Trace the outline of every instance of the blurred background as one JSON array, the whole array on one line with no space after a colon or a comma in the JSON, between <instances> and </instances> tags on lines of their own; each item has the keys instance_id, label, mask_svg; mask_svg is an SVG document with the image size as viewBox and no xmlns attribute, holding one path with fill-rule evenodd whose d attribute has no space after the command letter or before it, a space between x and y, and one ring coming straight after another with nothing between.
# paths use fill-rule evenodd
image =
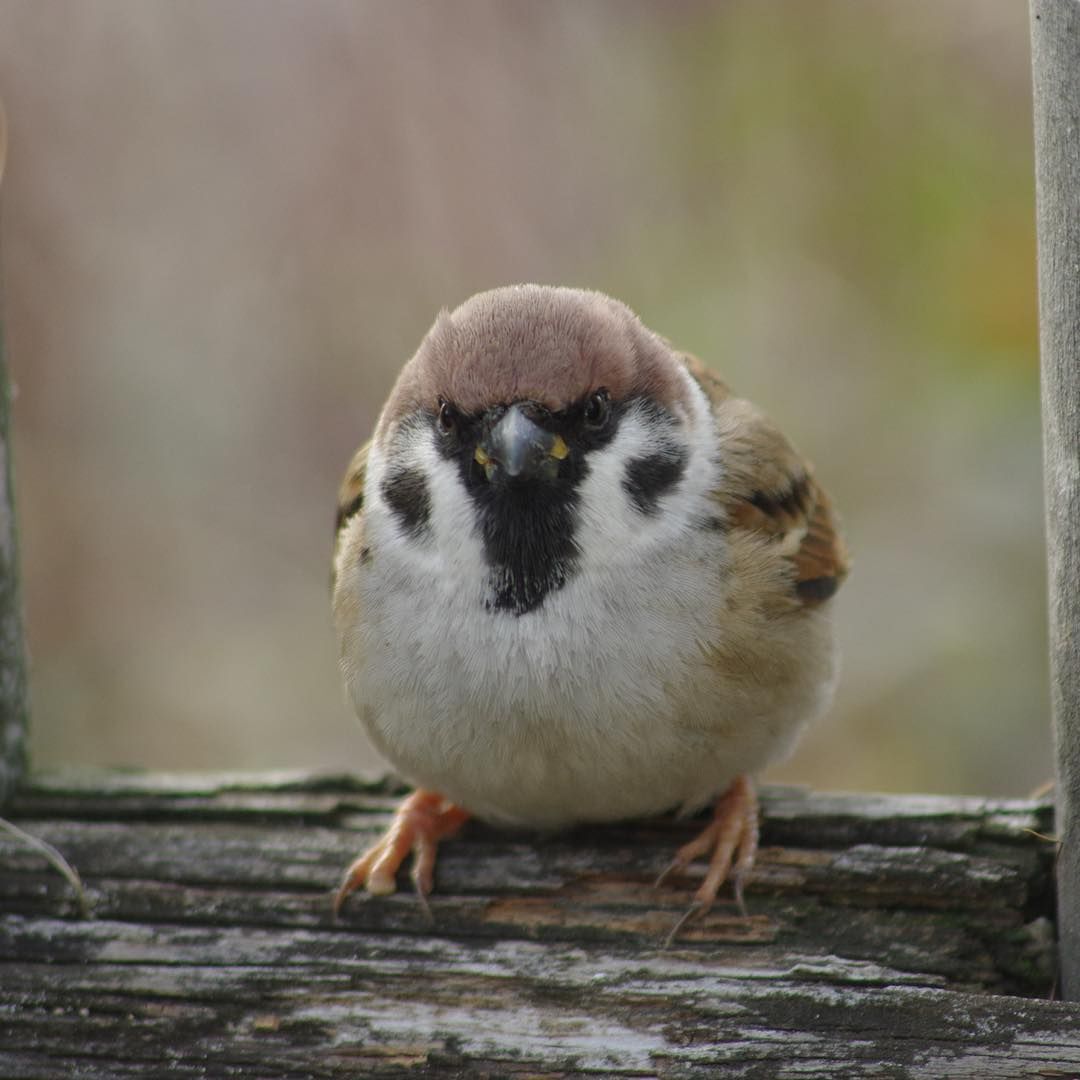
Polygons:
<instances>
[{"instance_id":1,"label":"blurred background","mask_svg":"<svg viewBox=\"0 0 1080 1080\"><path fill-rule=\"evenodd\" d=\"M176 767L367 767L375 761L343 700L328 612L328 564L336 487L345 465L438 309L500 283L534 281L598 287L628 302L651 327L701 356L774 417L816 464L843 515L856 566L837 603L845 670L834 710L771 777L833 788L1023 794L1049 775L1028 17L1016 0L765 2L460 0L456 4L345 0L87 0L81 4L0 0L0 92L8 108L11 146L3 200L5 317L15 401L17 488L32 665L34 760Z\"/></svg>"}]
</instances>

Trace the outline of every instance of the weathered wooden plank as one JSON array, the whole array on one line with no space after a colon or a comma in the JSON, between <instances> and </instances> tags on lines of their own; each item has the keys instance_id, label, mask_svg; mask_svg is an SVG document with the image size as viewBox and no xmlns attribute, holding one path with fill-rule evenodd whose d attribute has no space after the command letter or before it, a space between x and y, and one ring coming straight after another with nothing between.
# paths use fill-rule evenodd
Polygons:
<instances>
[{"instance_id":1,"label":"weathered wooden plank","mask_svg":"<svg viewBox=\"0 0 1080 1080\"><path fill-rule=\"evenodd\" d=\"M323 935L284 943L268 933L233 934L214 965L206 964L206 936L168 946L182 932L165 928L138 947L115 948L123 929L105 925L94 948L71 953L78 961L60 971L55 963L24 966L11 986L25 1003L17 1020L1 1027L7 1052L27 1055L59 1029L82 1056L111 1063L120 1044L130 1056L152 1061L162 1046L198 1048L202 1061L233 1067L239 1075L277 1075L302 1066L312 1076L346 1075L357 1063L407 1055L409 1064L450 1069L475 1062L622 1075L687 1074L704 1067L739 1066L732 1075L789 1076L883 1075L882 1064L892 1065L892 1075L937 1076L1024 1075L994 1068L994 1057L1007 1049L1017 1070L1076 1065L1080 1057L1074 1010L1066 1006L1011 999L1008 1031L1001 1024L1002 1000L901 985L887 969L813 965L783 970L757 970L752 979L710 963L710 957L658 953L644 967L641 956L559 950L518 942L483 949L446 943L421 966L402 968L395 957L412 946L411 938L381 940L375 949L345 933L339 954L325 958Z\"/></svg>"},{"instance_id":2,"label":"weathered wooden plank","mask_svg":"<svg viewBox=\"0 0 1080 1080\"><path fill-rule=\"evenodd\" d=\"M739 918L726 904L686 931L687 940L768 943L786 926L785 940L844 940L851 955L864 958L901 946L910 953L920 943L917 971L944 971L988 986L1012 981L1042 946L1038 921L1028 930L1022 912L1048 888L1036 851L1008 850L993 857L927 848L859 844L836 850L766 846L749 893L761 897L752 919ZM34 831L70 854L79 865L96 867L87 889L98 914L184 919L186 903L203 919L288 921L286 925L317 925L330 919L325 897L350 851L378 833L389 815L369 814L347 848L340 833L319 825L285 832L263 825L199 821L194 825L99 822L90 830L79 823L32 820ZM516 934L555 939L663 937L683 909L689 890L685 880L656 891L650 886L680 837L661 831L630 836L625 829L585 831L537 842L473 829L467 843L445 846L432 907L441 930L479 935ZM51 895L61 907L69 903L63 882L42 870L33 853L12 851L9 864L26 872L0 881L0 898L24 911ZM369 929L427 929L424 912L406 891L387 902L351 904L345 916ZM950 910L977 909L979 921L961 933ZM873 910L892 903L883 940L878 915L861 916L851 909ZM937 919L905 914L922 908L943 912ZM1046 984L1048 959L1032 976ZM993 941L996 960L991 960L986 941Z\"/></svg>"},{"instance_id":3,"label":"weathered wooden plank","mask_svg":"<svg viewBox=\"0 0 1080 1080\"><path fill-rule=\"evenodd\" d=\"M1074 1008L1058 1004L981 996L902 985L885 969L806 964L792 969L724 972L704 957L614 955L576 950L553 955L542 945L517 942L483 952L463 946L455 958L447 948L421 968L400 968L394 949L407 949L411 939L379 941L381 956L369 957L367 942L350 937L351 957L323 958L324 939L276 945L257 932L230 943L202 938L170 953L164 934L149 943L143 960L126 940L121 953L112 944L124 930L106 925L101 950L74 953L77 962L21 965L3 991L19 997L21 1008L0 1020L3 1053L30 1066L24 1075L64 1075L73 1061L112 1068L114 1062L193 1058L204 1068L229 1068L236 1075L347 1075L359 1065L405 1057L405 1063L452 1075L465 1064L625 1075L691 1075L695 1070L723 1065L739 1076L1018 1076L1080 1069L1080 1041ZM222 960L206 963L210 945L222 944ZM297 948L319 962L294 963Z\"/></svg>"},{"instance_id":4,"label":"weathered wooden plank","mask_svg":"<svg viewBox=\"0 0 1080 1080\"><path fill-rule=\"evenodd\" d=\"M81 820L142 818L153 812L163 816L199 816L215 820L250 820L260 815L291 816L338 825L345 813L388 813L407 789L386 776L366 780L351 774L319 773L291 770L257 773L166 773L67 768L37 774L32 788L24 789L15 805L23 817L72 816ZM779 841L812 834L818 842L839 846L856 842L917 843L959 848L993 837L1022 844L1030 843L1030 832L1047 831L1053 811L1048 800L998 799L964 796L815 793L796 787L773 786L766 791L769 810L766 826ZM660 820L649 827L686 832L685 824Z\"/></svg>"},{"instance_id":5,"label":"weathered wooden plank","mask_svg":"<svg viewBox=\"0 0 1080 1080\"><path fill-rule=\"evenodd\" d=\"M0 1076L123 1076L166 1068L177 1076L526 1075L821 1077L850 1076L1080 1076L1080 1011L1074 1006L1001 993L1046 994L1052 980L1052 846L1036 835L1053 829L1045 802L812 795L792 789L765 791L762 859L748 892L749 918L725 902L667 950L660 944L693 889L686 878L655 890L650 882L694 824L667 820L537 838L472 827L442 849L431 925L409 893L349 903L340 922L330 917L329 894L345 861L387 822L393 787L330 777L180 777L52 774L23 792L12 806L20 822L62 849L82 870L97 918L79 921L64 883L29 852L0 840Z\"/></svg>"},{"instance_id":6,"label":"weathered wooden plank","mask_svg":"<svg viewBox=\"0 0 1080 1080\"><path fill-rule=\"evenodd\" d=\"M1025 923L1013 912L985 916L977 925L968 925L953 912L881 912L814 901L788 902L762 897L748 919L721 909L688 930L678 947L705 944L732 948L740 963L802 964L809 957L833 957L856 963L882 963L911 974L927 984L1030 990L1047 986L1051 928L1037 919ZM409 896L358 905L342 922L355 932L431 934L483 940L492 939L658 947L686 902L668 897L651 904L644 894L632 904L622 892L616 901L581 890L551 897L442 895L432 899L434 928ZM327 913L325 895L233 886L193 886L98 880L92 893L99 918L130 922L142 919L214 927L238 925L296 929L335 929ZM20 887L5 887L0 901L8 910L26 912L50 901L57 885L53 877L20 876ZM737 950L745 945L755 945L752 957Z\"/></svg>"},{"instance_id":7,"label":"weathered wooden plank","mask_svg":"<svg viewBox=\"0 0 1080 1080\"><path fill-rule=\"evenodd\" d=\"M102 875L121 877L136 875L161 881L250 883L274 888L292 885L328 886L340 868L343 855L378 835L384 822L373 814L346 835L355 842L343 843L343 833L320 826L294 826L288 829L260 824L99 822L90 827L80 822L27 821L35 833ZM970 904L988 908L1023 905L1038 882L1038 852L1006 850L991 855L946 851L927 846L898 847L862 843L838 850L764 846L751 885L754 891L828 893L849 903L901 901L909 906L942 907ZM562 891L586 881L599 890L612 881L622 889L629 880L648 887L670 860L672 840L618 830L598 841L596 831L580 830L555 838L500 837L474 826L467 844L447 844L441 854L438 879L441 892ZM680 882L647 893L650 903L671 895L680 904L687 889L686 880L703 874L703 866L692 866ZM41 864L36 853L11 848L11 865L27 868Z\"/></svg>"},{"instance_id":8,"label":"weathered wooden plank","mask_svg":"<svg viewBox=\"0 0 1080 1080\"><path fill-rule=\"evenodd\" d=\"M820 1076L853 1057L834 1048L820 1061L812 1056L819 1040L859 1033L858 1042L869 1063L924 1064L909 1075L1023 1075L988 1071L973 1022L1001 1025L1001 1003L1007 1002L1012 1030L995 1027L993 1045L1015 1047L1016 1062L1076 1063L1080 1058L1076 1011L1068 1007L904 987L912 978L876 965L822 961L747 970L698 951L587 950L526 942L470 943L392 935L373 939L343 931L294 933L236 928L211 935L206 929L87 924L6 919L1 940L5 957L13 946L28 959L4 973L4 995L18 996L23 1005L14 1021L0 1017L1 1046L30 1052L45 1034L67 1026L81 1053L107 1058L132 1022L149 1049L169 1042L170 1030L198 1037L210 1061L242 1061L246 1041L229 1038L243 1031L264 1044L269 1033L294 1034L306 1027L328 1050L326 1062L311 1062L312 1075L337 1075L348 1062L335 1061L333 1049L362 1038L381 1055L408 1043L446 1054L453 1032L458 1053L494 1060L543 1062L550 1067L650 1072L661 1061L702 1064L741 1060L814 1065L799 1074ZM145 1029L143 1022L164 1018L169 1027Z\"/></svg>"}]
</instances>

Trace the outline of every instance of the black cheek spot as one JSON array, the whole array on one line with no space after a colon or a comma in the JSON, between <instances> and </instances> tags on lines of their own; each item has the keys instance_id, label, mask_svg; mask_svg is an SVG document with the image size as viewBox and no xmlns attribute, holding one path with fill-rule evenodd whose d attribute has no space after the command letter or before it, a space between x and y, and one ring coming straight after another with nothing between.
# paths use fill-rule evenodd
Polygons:
<instances>
[{"instance_id":1,"label":"black cheek spot","mask_svg":"<svg viewBox=\"0 0 1080 1080\"><path fill-rule=\"evenodd\" d=\"M407 533L418 538L428 527L431 509L431 502L426 479L420 471L413 469L398 469L387 474L381 485L382 497Z\"/></svg>"},{"instance_id":2,"label":"black cheek spot","mask_svg":"<svg viewBox=\"0 0 1080 1080\"><path fill-rule=\"evenodd\" d=\"M371 561L371 550L369 546L365 546L361 548L359 555L359 561L361 565L370 565Z\"/></svg>"},{"instance_id":3,"label":"black cheek spot","mask_svg":"<svg viewBox=\"0 0 1080 1080\"><path fill-rule=\"evenodd\" d=\"M622 486L638 510L644 514L651 515L656 512L659 498L681 480L685 472L688 455L684 449L673 444L656 454L631 460L626 467Z\"/></svg>"}]
</instances>

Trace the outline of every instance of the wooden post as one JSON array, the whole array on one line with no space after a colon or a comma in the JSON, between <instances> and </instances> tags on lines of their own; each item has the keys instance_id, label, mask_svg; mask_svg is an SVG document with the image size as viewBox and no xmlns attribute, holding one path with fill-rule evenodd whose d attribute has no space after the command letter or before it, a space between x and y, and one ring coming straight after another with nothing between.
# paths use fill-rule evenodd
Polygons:
<instances>
[{"instance_id":1,"label":"wooden post","mask_svg":"<svg viewBox=\"0 0 1080 1080\"><path fill-rule=\"evenodd\" d=\"M1059 953L1062 991L1067 1000L1080 1000L1080 0L1031 0L1040 312L1040 337L1049 591L1051 694L1056 750L1057 834L1061 842L1058 870Z\"/></svg>"},{"instance_id":2,"label":"wooden post","mask_svg":"<svg viewBox=\"0 0 1080 1080\"><path fill-rule=\"evenodd\" d=\"M2 311L2 289L0 289L0 806L6 801L22 774L26 760L27 688L21 598L19 585L17 539L13 493L10 443L10 390L5 362ZM0 184L2 184L6 154L6 125L3 109L0 105Z\"/></svg>"}]
</instances>

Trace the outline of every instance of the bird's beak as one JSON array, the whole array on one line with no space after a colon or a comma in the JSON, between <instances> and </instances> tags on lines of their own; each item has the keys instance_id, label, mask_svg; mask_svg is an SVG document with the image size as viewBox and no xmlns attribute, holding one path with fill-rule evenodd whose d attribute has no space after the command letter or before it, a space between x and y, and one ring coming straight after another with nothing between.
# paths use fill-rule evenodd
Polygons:
<instances>
[{"instance_id":1,"label":"bird's beak","mask_svg":"<svg viewBox=\"0 0 1080 1080\"><path fill-rule=\"evenodd\" d=\"M475 450L474 458L484 469L489 481L498 472L511 479L554 478L560 461L568 456L569 448L561 436L542 427L527 415L525 406L519 403L509 406Z\"/></svg>"}]
</instances>

